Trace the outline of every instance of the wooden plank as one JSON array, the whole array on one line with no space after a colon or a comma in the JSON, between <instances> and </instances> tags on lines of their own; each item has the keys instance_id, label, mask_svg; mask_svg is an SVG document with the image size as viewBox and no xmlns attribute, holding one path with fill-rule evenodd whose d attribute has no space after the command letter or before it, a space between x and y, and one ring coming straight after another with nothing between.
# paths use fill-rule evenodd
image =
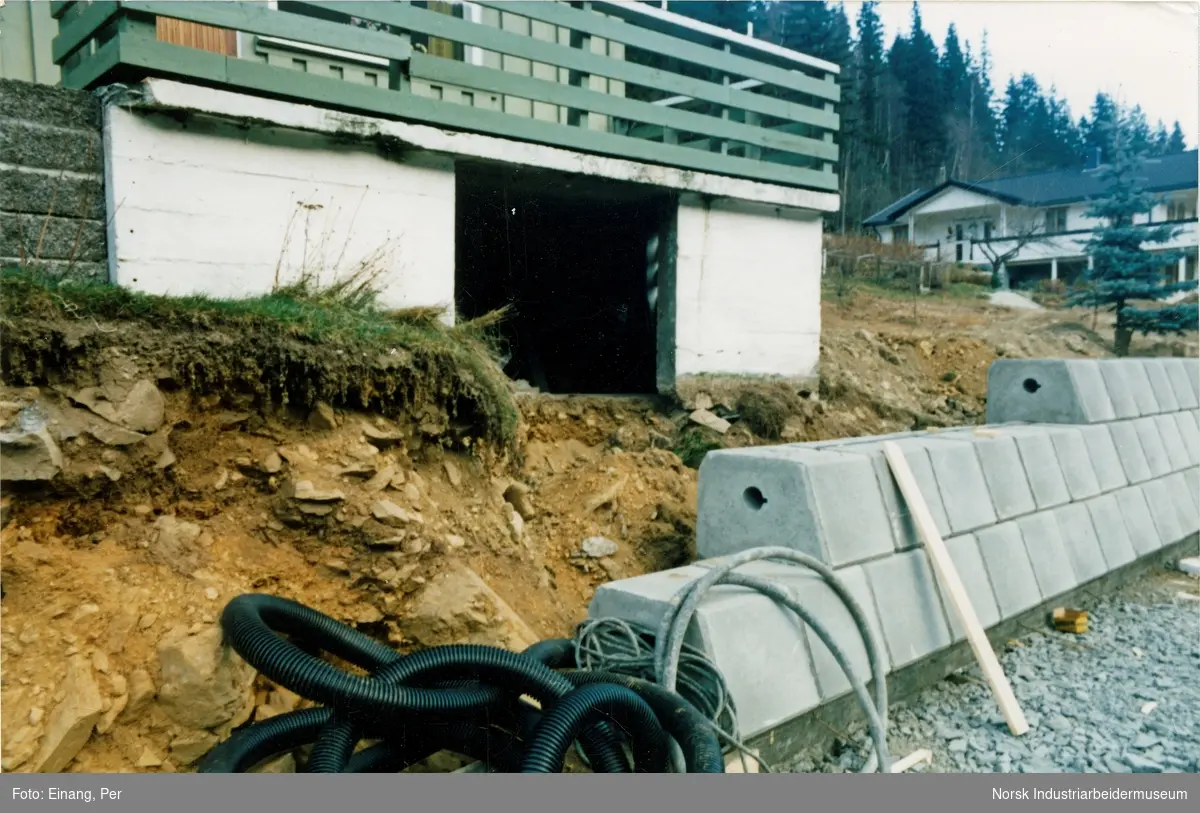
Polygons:
<instances>
[{"instance_id":1,"label":"wooden plank","mask_svg":"<svg viewBox=\"0 0 1200 813\"><path fill-rule=\"evenodd\" d=\"M90 41L100 29L119 13L120 7L119 3L106 0L105 2L94 2L88 6L76 17L65 24L61 22L58 36L54 38L52 54L54 61L60 65L66 59Z\"/></svg>"},{"instance_id":2,"label":"wooden plank","mask_svg":"<svg viewBox=\"0 0 1200 813\"><path fill-rule=\"evenodd\" d=\"M573 108L671 128L829 160L838 160L838 146L827 142L748 125L698 113L656 105L592 90L505 71L500 71L415 53L411 60L411 76L418 78Z\"/></svg>"},{"instance_id":3,"label":"wooden plank","mask_svg":"<svg viewBox=\"0 0 1200 813\"><path fill-rule=\"evenodd\" d=\"M569 126L387 90L220 55L156 41L126 40L122 33L121 63L141 69L149 75L189 79L284 99L314 103L334 109L414 121L626 159L798 187L837 191L826 173L676 147L605 132Z\"/></svg>"},{"instance_id":4,"label":"wooden plank","mask_svg":"<svg viewBox=\"0 0 1200 813\"><path fill-rule=\"evenodd\" d=\"M834 101L840 100L840 89L835 81L817 79L800 72L789 70L635 25L621 20L574 8L558 2L532 2L524 0L479 0L478 4L582 32L726 73L763 81L784 88Z\"/></svg>"},{"instance_id":5,"label":"wooden plank","mask_svg":"<svg viewBox=\"0 0 1200 813\"><path fill-rule=\"evenodd\" d=\"M409 30L453 40L488 51L527 59L531 61L683 95L732 108L758 112L768 116L807 123L820 128L836 130L841 126L839 117L819 108L778 99L637 64L451 17L426 11L403 4L345 0L341 2L304 2L305 6L341 14L352 14Z\"/></svg>"},{"instance_id":6,"label":"wooden plank","mask_svg":"<svg viewBox=\"0 0 1200 813\"><path fill-rule=\"evenodd\" d=\"M119 38L115 37L98 49L95 54L90 54L76 65L68 66L63 65L61 83L64 88L82 90L89 89L120 64Z\"/></svg>"},{"instance_id":7,"label":"wooden plank","mask_svg":"<svg viewBox=\"0 0 1200 813\"><path fill-rule=\"evenodd\" d=\"M882 446L890 467L944 587L954 610L957 614L971 647L1012 734L1020 737L1029 730L1029 725L993 650L935 524L923 496L900 447L893 441L884 441Z\"/></svg>"},{"instance_id":8,"label":"wooden plank","mask_svg":"<svg viewBox=\"0 0 1200 813\"><path fill-rule=\"evenodd\" d=\"M237 56L237 34L235 30L159 16L155 18L157 38L163 41L229 56Z\"/></svg>"},{"instance_id":9,"label":"wooden plank","mask_svg":"<svg viewBox=\"0 0 1200 813\"><path fill-rule=\"evenodd\" d=\"M930 762L932 758L932 752L928 749L918 749L907 756L893 763L890 767L890 773L903 773L920 763L925 762Z\"/></svg>"},{"instance_id":10,"label":"wooden plank","mask_svg":"<svg viewBox=\"0 0 1200 813\"><path fill-rule=\"evenodd\" d=\"M405 60L412 54L411 44L407 38L286 12L272 10L263 3L214 3L204 2L184 3L177 0L133 0L124 4L128 10L260 35L277 37L390 59Z\"/></svg>"}]
</instances>

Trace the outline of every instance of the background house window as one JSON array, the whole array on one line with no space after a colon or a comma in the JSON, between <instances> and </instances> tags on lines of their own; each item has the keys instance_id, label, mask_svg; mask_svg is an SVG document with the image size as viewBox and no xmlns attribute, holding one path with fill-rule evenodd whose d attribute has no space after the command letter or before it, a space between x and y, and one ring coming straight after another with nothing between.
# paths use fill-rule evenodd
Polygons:
<instances>
[{"instance_id":1,"label":"background house window","mask_svg":"<svg viewBox=\"0 0 1200 813\"><path fill-rule=\"evenodd\" d=\"M993 224L991 220L983 222L983 240L988 241L992 240L993 230Z\"/></svg>"},{"instance_id":2,"label":"background house window","mask_svg":"<svg viewBox=\"0 0 1200 813\"><path fill-rule=\"evenodd\" d=\"M909 241L909 231L908 226L897 226L892 229L893 243L905 243Z\"/></svg>"},{"instance_id":3,"label":"background house window","mask_svg":"<svg viewBox=\"0 0 1200 813\"><path fill-rule=\"evenodd\" d=\"M1067 229L1067 207L1054 207L1046 210L1045 215L1045 232L1048 234L1056 234L1065 232Z\"/></svg>"}]
</instances>

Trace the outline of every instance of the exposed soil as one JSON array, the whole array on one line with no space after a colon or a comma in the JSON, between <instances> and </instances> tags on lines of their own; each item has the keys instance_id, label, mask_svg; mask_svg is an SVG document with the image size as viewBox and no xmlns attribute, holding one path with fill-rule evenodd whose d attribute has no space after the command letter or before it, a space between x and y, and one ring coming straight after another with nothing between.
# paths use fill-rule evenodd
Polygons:
<instances>
[{"instance_id":1,"label":"exposed soil","mask_svg":"<svg viewBox=\"0 0 1200 813\"><path fill-rule=\"evenodd\" d=\"M297 599L404 650L465 640L509 645L571 634L600 583L683 564L694 557L696 473L678 455L691 437L711 447L819 439L983 421L987 366L999 356L1100 356L1108 352L1085 314L991 310L974 301L921 299L915 320L911 303L859 293L853 302L825 306L820 393L785 393L726 407L748 413L723 435L692 425L686 413L656 399L557 398L525 394L515 398L521 417L512 455L453 423L451 402L465 390L449 388L444 399L396 400L385 417L345 402L288 408L212 379L184 380L162 366L145 336L120 344L121 322L90 320L85 330L107 337L67 348L73 363L54 370L52 353L0 392L0 421L7 430L39 413L63 457L62 471L50 481L6 485L3 538L2 662L4 770L43 770L68 750L65 771L182 771L233 727L295 707L298 698L260 682L226 718L213 725L188 724L194 713L162 693L162 641L177 627L200 635L215 624L226 601L245 591L264 591ZM98 707L78 713L84 729L81 748L62 736L70 680L94 680ZM617 554L597 559L580 555L583 540L597 535L616 542ZM129 406L136 381L150 381L163 400L156 419L153 398ZM1195 354L1192 338L1145 348L1146 352ZM128 415L154 422L129 438ZM483 586L459 577L465 567L479 576ZM286 759L271 770L295 769Z\"/></svg>"}]
</instances>

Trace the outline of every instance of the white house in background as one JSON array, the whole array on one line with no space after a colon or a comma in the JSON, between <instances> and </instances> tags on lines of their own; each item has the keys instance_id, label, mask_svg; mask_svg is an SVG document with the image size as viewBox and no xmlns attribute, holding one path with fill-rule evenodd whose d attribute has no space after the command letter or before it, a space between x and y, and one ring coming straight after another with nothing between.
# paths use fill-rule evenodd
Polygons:
<instances>
[{"instance_id":1,"label":"white house in background","mask_svg":"<svg viewBox=\"0 0 1200 813\"><path fill-rule=\"evenodd\" d=\"M1024 287L1045 279L1073 281L1090 263L1084 248L1098 222L1086 216L1090 201L1105 194L1106 184L1096 171L1100 163L1093 161L1085 168L970 181L953 180L908 194L864 221L884 243L911 242L924 248L928 260L991 266L991 257L1004 258L1011 286ZM1153 223L1172 223L1180 228L1170 243L1147 246L1152 250L1184 249L1184 256L1165 271L1181 282L1197 278L1197 204L1198 152L1193 150L1147 159L1142 168L1147 190L1158 200L1148 220Z\"/></svg>"}]
</instances>

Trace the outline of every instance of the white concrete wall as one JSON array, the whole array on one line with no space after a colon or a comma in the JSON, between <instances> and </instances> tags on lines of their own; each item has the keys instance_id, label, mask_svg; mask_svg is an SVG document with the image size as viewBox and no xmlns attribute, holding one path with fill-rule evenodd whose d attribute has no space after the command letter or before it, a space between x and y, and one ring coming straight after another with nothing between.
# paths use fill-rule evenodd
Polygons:
<instances>
[{"instance_id":1,"label":"white concrete wall","mask_svg":"<svg viewBox=\"0 0 1200 813\"><path fill-rule=\"evenodd\" d=\"M719 199L710 203L691 195L682 197L678 211L675 307L675 375L679 377L706 374L745 375L754 374L805 377L816 374L819 360L820 330L821 222L817 213Z\"/></svg>"},{"instance_id":2,"label":"white concrete wall","mask_svg":"<svg viewBox=\"0 0 1200 813\"><path fill-rule=\"evenodd\" d=\"M167 295L205 294L223 299L261 295L308 272L327 285L365 263L382 268L382 303L389 307L442 306L453 316L455 253L455 177L452 159L412 153L396 159L382 157L371 147L351 147L323 135L256 126L250 130L222 120L191 116L185 125L169 118L109 105L104 118L110 220L110 278L118 284L144 292Z\"/></svg>"}]
</instances>

